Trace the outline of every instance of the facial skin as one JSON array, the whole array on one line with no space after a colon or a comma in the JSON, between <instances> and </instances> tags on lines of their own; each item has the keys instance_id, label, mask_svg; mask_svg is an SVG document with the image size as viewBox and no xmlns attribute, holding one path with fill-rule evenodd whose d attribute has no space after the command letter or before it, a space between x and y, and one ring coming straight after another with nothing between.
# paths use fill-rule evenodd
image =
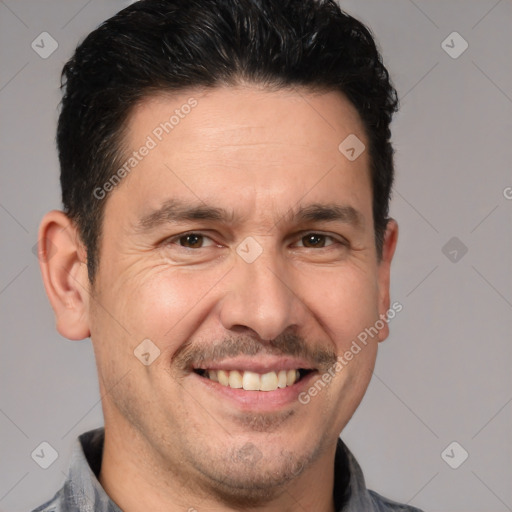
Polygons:
<instances>
[{"instance_id":1,"label":"facial skin","mask_svg":"<svg viewBox=\"0 0 512 512\"><path fill-rule=\"evenodd\" d=\"M145 99L130 116L126 146L130 152L139 148L159 124L193 97L198 103L106 197L98 269L93 288L86 277L85 252L72 225L62 212L49 212L41 225L40 237L59 249L53 257L42 261L43 279L56 314L59 333L73 340L91 336L97 363L106 430L101 483L117 504L125 511L154 510L298 510L332 511L333 462L337 438L361 401L371 377L378 345L388 334L386 326L307 404L299 403L298 394L308 389L365 328L373 325L389 308L389 271L397 237L397 223L388 222L382 260L377 259L372 212L372 193L367 150L352 163L338 150L339 143L352 133L367 144L362 122L353 106L340 94L293 90L267 91L252 85L166 95ZM314 369L291 387L274 391L232 390L197 374L193 368L266 371L295 368ZM227 209L229 219L164 220L149 227L149 215L173 200ZM294 220L291 213L314 204L351 208L357 213L342 220ZM148 338L161 350L156 360L147 366L134 356L134 348ZM250 264L236 252L240 248L259 247L262 253Z\"/></svg>"}]
</instances>

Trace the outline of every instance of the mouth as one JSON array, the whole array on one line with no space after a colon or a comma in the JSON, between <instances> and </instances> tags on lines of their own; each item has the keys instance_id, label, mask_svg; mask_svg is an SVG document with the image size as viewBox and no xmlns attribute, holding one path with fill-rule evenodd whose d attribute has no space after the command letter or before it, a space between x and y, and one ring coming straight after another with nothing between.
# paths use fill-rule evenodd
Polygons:
<instances>
[{"instance_id":1,"label":"mouth","mask_svg":"<svg viewBox=\"0 0 512 512\"><path fill-rule=\"evenodd\" d=\"M257 354L257 357L245 355L241 355L214 360L197 361L189 366L186 373L192 378L188 381L199 393L207 393L209 404L222 416L233 413L283 413L288 414L301 405L298 397L311 383L319 375L319 371L309 359L292 356L278 356L271 354Z\"/></svg>"},{"instance_id":2,"label":"mouth","mask_svg":"<svg viewBox=\"0 0 512 512\"><path fill-rule=\"evenodd\" d=\"M291 387L308 376L315 370L302 368L282 369L277 369L261 373L253 371L238 369L222 369L194 368L194 373L203 378L219 384L221 386L233 389L242 389L245 391L270 392Z\"/></svg>"}]
</instances>

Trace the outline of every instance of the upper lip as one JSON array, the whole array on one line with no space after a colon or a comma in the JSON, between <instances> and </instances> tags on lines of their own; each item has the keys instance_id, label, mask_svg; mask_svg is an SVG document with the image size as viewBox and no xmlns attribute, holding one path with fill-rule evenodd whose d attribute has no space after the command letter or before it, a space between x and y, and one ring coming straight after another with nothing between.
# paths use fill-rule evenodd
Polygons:
<instances>
[{"instance_id":1,"label":"upper lip","mask_svg":"<svg viewBox=\"0 0 512 512\"><path fill-rule=\"evenodd\" d=\"M220 370L229 371L233 370L246 371L251 371L257 373L264 373L283 370L300 369L314 370L310 362L304 359L292 357L279 357L268 355L257 355L252 357L241 356L223 359L219 361L206 361L197 366L193 366L193 370Z\"/></svg>"}]
</instances>

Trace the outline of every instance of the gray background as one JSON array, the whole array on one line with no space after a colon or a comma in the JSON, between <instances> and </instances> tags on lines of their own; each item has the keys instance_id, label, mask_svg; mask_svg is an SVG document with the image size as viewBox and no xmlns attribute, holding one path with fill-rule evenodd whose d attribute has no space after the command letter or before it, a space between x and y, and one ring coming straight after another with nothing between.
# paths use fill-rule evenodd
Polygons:
<instances>
[{"instance_id":1,"label":"gray background","mask_svg":"<svg viewBox=\"0 0 512 512\"><path fill-rule=\"evenodd\" d=\"M392 211L402 230L393 270L392 299L403 303L403 311L391 322L391 336L381 347L374 377L365 399L342 436L362 464L369 486L384 495L433 511L512 511L512 342L512 257L512 170L512 1L352 0L342 2L342 7L369 25L375 34L403 102L393 126L397 172ZM37 259L32 252L41 215L59 205L58 168L54 142L60 69L79 40L102 21L130 2L117 0L20 1L0 0L0 46L1 170L0 215L1 231L0 300L2 343L0 362L0 510L26 511L50 497L63 482L73 440L79 434L103 423L91 343L66 341L55 332L53 316L40 279ZM30 454L43 441L49 442L60 454L46 471L37 465ZM58 42L57 50L44 60L30 46L44 30ZM455 30L467 41L469 48L455 60L440 45ZM470 456L458 469L452 469L440 455L453 440L461 446L447 452L452 466L460 462L463 448ZM461 49L461 39L447 39L452 53ZM455 244L442 249L452 237L457 237Z\"/></svg>"}]
</instances>

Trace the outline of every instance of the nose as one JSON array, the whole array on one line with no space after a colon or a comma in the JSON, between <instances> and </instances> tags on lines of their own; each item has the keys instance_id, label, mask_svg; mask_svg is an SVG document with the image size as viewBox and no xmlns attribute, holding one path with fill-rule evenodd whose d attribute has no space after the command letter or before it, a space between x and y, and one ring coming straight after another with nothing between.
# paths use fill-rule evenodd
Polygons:
<instances>
[{"instance_id":1,"label":"nose","mask_svg":"<svg viewBox=\"0 0 512 512\"><path fill-rule=\"evenodd\" d=\"M305 321L307 308L298 295L298 290L294 290L290 268L271 249L265 249L259 257L250 264L238 256L234 267L227 277L227 290L221 301L220 312L221 322L225 329L238 332L249 330L253 331L263 340L273 340L288 329L296 329Z\"/></svg>"}]
</instances>

